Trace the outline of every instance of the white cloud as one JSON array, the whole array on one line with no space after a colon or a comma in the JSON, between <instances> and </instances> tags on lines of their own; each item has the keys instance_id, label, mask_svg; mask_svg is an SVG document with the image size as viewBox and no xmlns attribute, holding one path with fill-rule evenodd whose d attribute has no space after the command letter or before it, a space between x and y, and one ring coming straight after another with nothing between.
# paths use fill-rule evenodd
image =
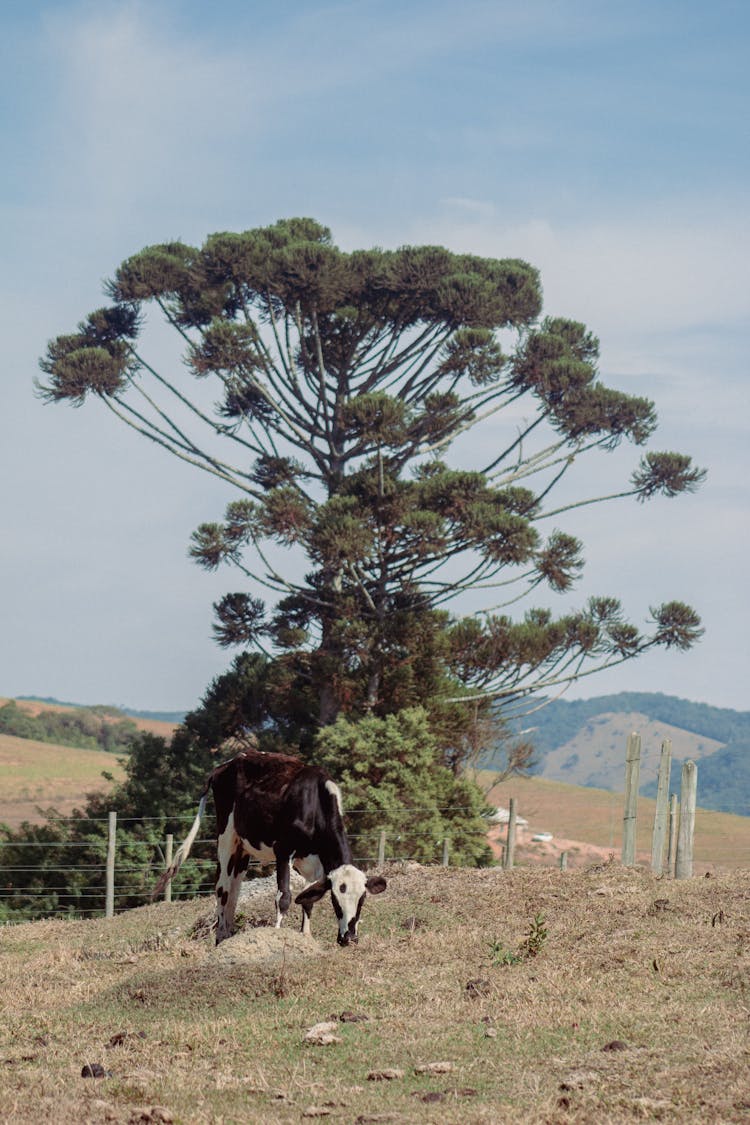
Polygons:
<instances>
[{"instance_id":1,"label":"white cloud","mask_svg":"<svg viewBox=\"0 0 750 1125\"><path fill-rule=\"evenodd\" d=\"M636 342L651 334L673 332L708 324L731 324L747 316L747 294L750 289L750 231L742 219L700 214L679 214L686 209L676 204L677 215L671 217L660 208L649 214L588 223L583 217L576 224L554 224L545 219L505 225L494 219L492 201L449 201L471 212L472 222L460 222L436 215L413 225L410 235L414 241L440 242L452 248L488 256L525 258L541 270L546 312L582 318L604 336Z\"/></svg>"}]
</instances>

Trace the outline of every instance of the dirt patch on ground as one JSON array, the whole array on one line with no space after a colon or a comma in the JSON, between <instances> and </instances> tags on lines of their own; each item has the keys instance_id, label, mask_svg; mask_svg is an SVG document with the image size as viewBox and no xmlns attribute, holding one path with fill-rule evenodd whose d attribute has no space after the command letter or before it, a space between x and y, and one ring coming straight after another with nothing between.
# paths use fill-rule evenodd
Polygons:
<instances>
[{"instance_id":1,"label":"dirt patch on ground","mask_svg":"<svg viewBox=\"0 0 750 1125\"><path fill-rule=\"evenodd\" d=\"M226 940L208 954L209 958L223 964L234 965L253 963L271 967L276 967L291 961L298 961L322 953L322 946L313 938L288 928L277 929L266 927L247 927Z\"/></svg>"},{"instance_id":2,"label":"dirt patch on ground","mask_svg":"<svg viewBox=\"0 0 750 1125\"><path fill-rule=\"evenodd\" d=\"M567 864L571 868L587 868L593 864L607 862L614 853L614 848L598 846L579 840L557 837L547 841L532 841L532 830L521 828L517 833L515 856L515 865L540 865L551 867L559 864L561 855L565 851ZM501 861L506 839L507 827L503 825L491 829L488 835L488 842L496 859ZM646 862L649 857L644 853L638 853L638 862ZM619 859L619 847L616 854Z\"/></svg>"}]
</instances>

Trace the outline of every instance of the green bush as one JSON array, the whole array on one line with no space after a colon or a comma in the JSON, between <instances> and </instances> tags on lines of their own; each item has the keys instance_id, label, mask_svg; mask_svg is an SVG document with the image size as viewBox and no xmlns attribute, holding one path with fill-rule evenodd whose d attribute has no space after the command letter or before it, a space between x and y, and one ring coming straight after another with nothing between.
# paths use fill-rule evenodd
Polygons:
<instances>
[{"instance_id":1,"label":"green bush","mask_svg":"<svg viewBox=\"0 0 750 1125\"><path fill-rule=\"evenodd\" d=\"M345 819L356 857L372 858L376 853L379 830L386 829L386 857L408 857L423 862L437 862L441 856L443 839L449 838L451 862L460 865L487 865L493 861L487 842L486 802L479 788L466 777L456 776L443 762L441 751L430 729L426 710L414 707L382 718L370 716L352 721L342 717L318 733L314 756L316 763L327 769L338 782L344 794Z\"/></svg>"}]
</instances>

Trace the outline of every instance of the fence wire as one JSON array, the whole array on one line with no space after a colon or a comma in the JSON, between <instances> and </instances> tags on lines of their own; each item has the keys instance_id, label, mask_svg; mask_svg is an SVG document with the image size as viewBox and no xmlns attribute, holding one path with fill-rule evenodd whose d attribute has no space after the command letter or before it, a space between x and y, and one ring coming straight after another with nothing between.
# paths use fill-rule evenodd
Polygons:
<instances>
[{"instance_id":1,"label":"fence wire","mask_svg":"<svg viewBox=\"0 0 750 1125\"><path fill-rule=\"evenodd\" d=\"M88 840L0 840L0 919L6 923L44 917L88 917L105 915L108 900L115 912L152 902L152 887L165 868L166 838L140 840L118 834L141 824L147 831L150 825L193 823L193 814L171 817L116 817L114 840L109 840L110 818L59 817L49 820L51 825L88 826L97 834ZM182 866L171 887L172 901L213 892L216 858L192 854ZM372 866L385 857L382 829L348 834L355 853L353 861L361 867ZM387 835L388 860L404 860L413 858L403 846L403 832L413 814L405 812L398 817L395 830ZM215 836L196 838L192 847L215 850ZM466 806L446 806L438 811L444 813L472 811ZM258 875L263 865L251 858L248 867L250 875ZM435 863L445 858L445 843L435 845ZM376 813L374 809L355 809L352 814ZM114 853L114 869L108 860ZM3 864L6 854L11 861Z\"/></svg>"}]
</instances>

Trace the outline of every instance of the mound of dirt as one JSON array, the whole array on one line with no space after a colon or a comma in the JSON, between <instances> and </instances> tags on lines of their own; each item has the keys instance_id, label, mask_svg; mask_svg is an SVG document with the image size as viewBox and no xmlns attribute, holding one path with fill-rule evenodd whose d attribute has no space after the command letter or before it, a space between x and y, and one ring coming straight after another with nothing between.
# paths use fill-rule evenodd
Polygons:
<instances>
[{"instance_id":1,"label":"mound of dirt","mask_svg":"<svg viewBox=\"0 0 750 1125\"><path fill-rule=\"evenodd\" d=\"M278 929L265 927L253 928L247 927L221 943L212 953L212 959L227 965L235 965L251 963L275 967L287 962L303 960L322 952L322 946L313 938L290 929Z\"/></svg>"}]
</instances>

